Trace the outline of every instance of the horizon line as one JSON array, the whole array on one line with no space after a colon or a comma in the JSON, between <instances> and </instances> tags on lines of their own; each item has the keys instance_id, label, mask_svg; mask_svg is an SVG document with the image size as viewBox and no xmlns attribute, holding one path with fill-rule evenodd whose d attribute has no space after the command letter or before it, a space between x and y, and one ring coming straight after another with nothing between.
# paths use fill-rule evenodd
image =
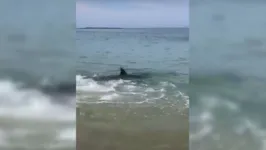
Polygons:
<instances>
[{"instance_id":1,"label":"horizon line","mask_svg":"<svg viewBox=\"0 0 266 150\"><path fill-rule=\"evenodd\" d=\"M129 29L132 28L130 29L134 28L132 29L137 28L189 28L189 26L178 26L180 27L172 26L158 27L113 27L99 26L87 26L85 27L76 27L76 29L87 29L85 28L90 29L98 29L96 28L101 29Z\"/></svg>"}]
</instances>

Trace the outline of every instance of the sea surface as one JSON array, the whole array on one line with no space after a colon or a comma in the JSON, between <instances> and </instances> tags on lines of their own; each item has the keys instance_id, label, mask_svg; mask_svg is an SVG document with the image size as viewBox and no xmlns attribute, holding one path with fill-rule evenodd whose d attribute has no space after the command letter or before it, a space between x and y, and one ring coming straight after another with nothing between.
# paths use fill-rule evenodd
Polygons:
<instances>
[{"instance_id":1,"label":"sea surface","mask_svg":"<svg viewBox=\"0 0 266 150\"><path fill-rule=\"evenodd\" d=\"M44 150L48 149L55 150L62 149L67 150L71 150L75 149L75 120L76 116L75 93L75 38L75 28L73 28L75 24L75 10L74 3L66 3L62 0L56 1L40 1L28 0L24 1L8 0L2 0L0 3L0 17L1 21L0 26L0 150ZM63 2L65 7L61 7Z\"/></svg>"},{"instance_id":2,"label":"sea surface","mask_svg":"<svg viewBox=\"0 0 266 150\"><path fill-rule=\"evenodd\" d=\"M187 92L189 75L188 42L188 34L189 32L187 28L154 28L152 29L77 29L76 34L76 42L78 57L76 81L78 113L77 124L77 146L81 149L91 148L98 149L107 149L111 147L117 149L148 149L155 148L162 149L166 148L173 149L188 149L188 100ZM99 77L113 75L119 75L119 67L123 67L129 74L139 75L144 78L138 79L123 79L98 81L93 77ZM96 137L88 142L84 139L88 137ZM159 141L152 146L152 140ZM97 143L97 137L103 141ZM87 137L83 133L88 133ZM127 143L134 140L135 142ZM139 140L135 140L137 136Z\"/></svg>"},{"instance_id":3,"label":"sea surface","mask_svg":"<svg viewBox=\"0 0 266 150\"><path fill-rule=\"evenodd\" d=\"M266 63L266 19L263 14L266 14L266 1L254 0L239 1L235 0L229 1L218 0L212 1L209 0L205 1L191 1L190 14L190 76L190 89L189 93L190 101L190 149L195 150L266 150L266 121L265 117L266 95L265 91L266 87L266 71L265 67Z\"/></svg>"}]
</instances>

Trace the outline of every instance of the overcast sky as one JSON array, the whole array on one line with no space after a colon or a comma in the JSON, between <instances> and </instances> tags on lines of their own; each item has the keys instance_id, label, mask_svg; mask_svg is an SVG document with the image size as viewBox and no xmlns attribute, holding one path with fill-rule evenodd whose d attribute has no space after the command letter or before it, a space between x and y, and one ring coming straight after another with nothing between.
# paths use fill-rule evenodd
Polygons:
<instances>
[{"instance_id":1,"label":"overcast sky","mask_svg":"<svg viewBox=\"0 0 266 150\"><path fill-rule=\"evenodd\" d=\"M183 27L189 25L189 0L111 0L76 0L76 21L77 27L84 27L88 26L99 27Z\"/></svg>"}]
</instances>

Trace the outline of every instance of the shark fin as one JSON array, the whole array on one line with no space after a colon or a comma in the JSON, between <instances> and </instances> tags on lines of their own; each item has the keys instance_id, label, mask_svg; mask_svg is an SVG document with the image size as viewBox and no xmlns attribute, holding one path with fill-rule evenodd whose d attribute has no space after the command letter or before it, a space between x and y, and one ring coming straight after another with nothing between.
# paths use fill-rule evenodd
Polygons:
<instances>
[{"instance_id":1,"label":"shark fin","mask_svg":"<svg viewBox=\"0 0 266 150\"><path fill-rule=\"evenodd\" d=\"M127 73L121 66L120 71L120 76L123 75L127 75Z\"/></svg>"}]
</instances>

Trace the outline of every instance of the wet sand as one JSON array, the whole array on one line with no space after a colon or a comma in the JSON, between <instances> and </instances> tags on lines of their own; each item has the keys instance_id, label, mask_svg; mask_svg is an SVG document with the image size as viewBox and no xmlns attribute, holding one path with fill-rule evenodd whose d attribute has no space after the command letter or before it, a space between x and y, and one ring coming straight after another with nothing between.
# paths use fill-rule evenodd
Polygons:
<instances>
[{"instance_id":1,"label":"wet sand","mask_svg":"<svg viewBox=\"0 0 266 150\"><path fill-rule=\"evenodd\" d=\"M180 113L176 108L168 106L145 106L119 105L97 104L91 105L81 104L77 109L77 144L76 146L78 150L86 150L90 149L97 150L165 150L187 150L189 147L189 132L188 113L186 112Z\"/></svg>"}]
</instances>

